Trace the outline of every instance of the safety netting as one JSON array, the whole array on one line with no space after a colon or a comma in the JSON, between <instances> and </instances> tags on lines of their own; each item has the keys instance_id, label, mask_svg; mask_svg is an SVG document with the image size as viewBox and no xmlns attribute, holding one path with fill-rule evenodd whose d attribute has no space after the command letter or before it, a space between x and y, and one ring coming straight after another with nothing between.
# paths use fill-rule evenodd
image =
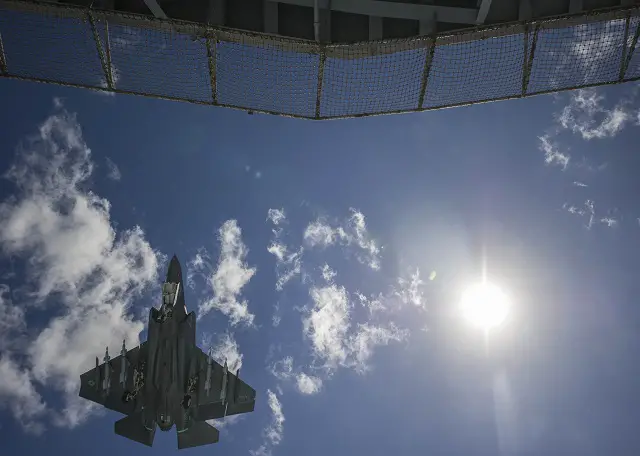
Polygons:
<instances>
[{"instance_id":1,"label":"safety netting","mask_svg":"<svg viewBox=\"0 0 640 456\"><path fill-rule=\"evenodd\" d=\"M436 35L345 44L328 44L119 12L98 10L68 5L15 0L0 0L0 76L81 87L107 92L131 94L312 119L351 117L428 110L636 80L640 79L640 54L637 49L640 30L640 8L636 6L540 20L489 26Z\"/></svg>"}]
</instances>

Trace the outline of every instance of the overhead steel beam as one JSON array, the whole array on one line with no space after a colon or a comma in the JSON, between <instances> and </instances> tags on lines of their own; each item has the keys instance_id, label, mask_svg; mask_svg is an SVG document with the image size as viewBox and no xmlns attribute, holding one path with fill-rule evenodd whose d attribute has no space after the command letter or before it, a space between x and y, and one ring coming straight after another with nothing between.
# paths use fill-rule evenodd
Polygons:
<instances>
[{"instance_id":1,"label":"overhead steel beam","mask_svg":"<svg viewBox=\"0 0 640 456\"><path fill-rule=\"evenodd\" d=\"M207 23L211 25L224 26L225 24L226 11L225 10L226 4L225 0L209 0L207 15Z\"/></svg>"},{"instance_id":2,"label":"overhead steel beam","mask_svg":"<svg viewBox=\"0 0 640 456\"><path fill-rule=\"evenodd\" d=\"M369 41L381 40L383 36L383 18L376 16L369 16Z\"/></svg>"},{"instance_id":3,"label":"overhead steel beam","mask_svg":"<svg viewBox=\"0 0 640 456\"><path fill-rule=\"evenodd\" d=\"M484 24L492 2L492 0L482 0L479 8L476 20L476 24L480 24L478 25Z\"/></svg>"},{"instance_id":4,"label":"overhead steel beam","mask_svg":"<svg viewBox=\"0 0 640 456\"><path fill-rule=\"evenodd\" d=\"M424 20L429 20L435 14L438 21L463 24L475 24L478 16L478 8L465 8L403 3L374 0L331 0L330 5L330 9L334 11L371 16L401 19ZM314 6L314 0L268 0L288 4L313 8Z\"/></svg>"},{"instance_id":5,"label":"overhead steel beam","mask_svg":"<svg viewBox=\"0 0 640 456\"><path fill-rule=\"evenodd\" d=\"M167 16L159 5L156 0L144 0L144 2L149 9L156 18L160 18L165 19L169 18Z\"/></svg>"},{"instance_id":6,"label":"overhead steel beam","mask_svg":"<svg viewBox=\"0 0 640 456\"><path fill-rule=\"evenodd\" d=\"M419 35L423 36L427 35L431 35L437 32L437 19L434 11L430 18L424 19L419 20Z\"/></svg>"},{"instance_id":7,"label":"overhead steel beam","mask_svg":"<svg viewBox=\"0 0 640 456\"><path fill-rule=\"evenodd\" d=\"M527 21L532 19L533 12L532 11L531 0L519 0L518 21Z\"/></svg>"},{"instance_id":8,"label":"overhead steel beam","mask_svg":"<svg viewBox=\"0 0 640 456\"><path fill-rule=\"evenodd\" d=\"M583 9L583 0L570 0L569 9L569 13L572 14L581 12Z\"/></svg>"},{"instance_id":9,"label":"overhead steel beam","mask_svg":"<svg viewBox=\"0 0 640 456\"><path fill-rule=\"evenodd\" d=\"M279 3L267 0L264 0L264 32L272 34L278 34L279 25L278 24L278 4Z\"/></svg>"}]
</instances>

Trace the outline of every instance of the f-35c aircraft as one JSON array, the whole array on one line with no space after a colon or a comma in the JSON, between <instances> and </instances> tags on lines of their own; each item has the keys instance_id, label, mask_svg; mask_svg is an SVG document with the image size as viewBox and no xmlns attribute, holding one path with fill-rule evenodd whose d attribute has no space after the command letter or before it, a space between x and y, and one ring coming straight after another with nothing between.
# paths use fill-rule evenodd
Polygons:
<instances>
[{"instance_id":1,"label":"f-35c aircraft","mask_svg":"<svg viewBox=\"0 0 640 456\"><path fill-rule=\"evenodd\" d=\"M196 321L195 312L188 313L185 304L181 268L175 254L169 265L166 280L162 287L163 301L160 309L151 308L149 316L148 340L127 352L124 341L120 355L111 359L107 350L102 364L96 359L96 367L81 375L80 396L110 409L128 415L115 423L115 433L152 447L157 424L165 432L176 426L179 449L215 443L219 440L219 431L204 421L254 411L256 391L239 379L239 370L235 375L228 370L226 360L223 367L212 359L210 350L207 356L195 343L195 333Z\"/></svg>"}]
</instances>

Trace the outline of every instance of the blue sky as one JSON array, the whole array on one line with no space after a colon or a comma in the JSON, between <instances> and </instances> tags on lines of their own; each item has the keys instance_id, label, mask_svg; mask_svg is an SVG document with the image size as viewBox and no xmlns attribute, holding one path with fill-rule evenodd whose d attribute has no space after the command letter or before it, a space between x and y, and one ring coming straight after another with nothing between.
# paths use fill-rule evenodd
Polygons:
<instances>
[{"instance_id":1,"label":"blue sky","mask_svg":"<svg viewBox=\"0 0 640 456\"><path fill-rule=\"evenodd\" d=\"M221 443L189 452L283 456L305 454L579 455L628 454L640 444L635 425L640 417L637 385L640 313L637 308L640 235L637 172L640 104L637 85L625 85L417 114L322 122L302 121L184 104L12 81L0 81L0 99L13 108L1 110L0 242L2 298L0 302L0 415L3 454L90 452L94 455L172 453L176 447L175 433L158 433L152 450L113 434L118 414L96 410L77 398L79 376L107 346L115 353L124 337L130 346L145 338L144 315L159 299L159 285L170 256L176 252L190 278L186 306L199 312L199 344L242 368L242 377L259 392L255 413L221 423ZM480 278L484 264L491 280L506 290L514 304L506 324L486 337L462 319L457 305L462 289Z\"/></svg>"}]
</instances>

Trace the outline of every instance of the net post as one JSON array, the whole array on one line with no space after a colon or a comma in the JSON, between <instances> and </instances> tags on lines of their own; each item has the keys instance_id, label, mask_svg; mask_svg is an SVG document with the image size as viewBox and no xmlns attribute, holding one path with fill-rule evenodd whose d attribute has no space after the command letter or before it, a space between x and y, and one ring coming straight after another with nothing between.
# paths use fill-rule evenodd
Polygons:
<instances>
[{"instance_id":1,"label":"net post","mask_svg":"<svg viewBox=\"0 0 640 456\"><path fill-rule=\"evenodd\" d=\"M523 68L522 83L521 96L523 97L527 95L528 88L535 52L540 27L540 23L536 23L534 29L530 52L529 50L529 44L530 26L526 25L524 36L524 51Z\"/></svg>"},{"instance_id":2,"label":"net post","mask_svg":"<svg viewBox=\"0 0 640 456\"><path fill-rule=\"evenodd\" d=\"M94 40L96 44L96 47L101 64L102 65L107 87L110 91L114 91L112 76L111 78L110 63L108 64L106 55L103 49L101 40L98 31L96 27L95 20L91 11L87 11L87 18L90 24Z\"/></svg>"},{"instance_id":3,"label":"net post","mask_svg":"<svg viewBox=\"0 0 640 456\"><path fill-rule=\"evenodd\" d=\"M627 49L628 34L630 26L630 17L627 17L627 24L625 32L624 46L620 72L619 78L619 82L623 82L627 70L631 60L634 54L640 35L640 20L638 20L633 38L628 50Z\"/></svg>"},{"instance_id":4,"label":"net post","mask_svg":"<svg viewBox=\"0 0 640 456\"><path fill-rule=\"evenodd\" d=\"M110 41L110 36L109 32L108 21L105 20L105 40L106 58L107 68L108 82L110 85L110 87L113 91L115 88L115 82L113 74L113 69L111 56Z\"/></svg>"},{"instance_id":5,"label":"net post","mask_svg":"<svg viewBox=\"0 0 640 456\"><path fill-rule=\"evenodd\" d=\"M212 95L212 102L215 106L218 104L217 87L217 73L216 75L218 38L216 32L212 32L207 34L205 38L209 71L210 80Z\"/></svg>"},{"instance_id":6,"label":"net post","mask_svg":"<svg viewBox=\"0 0 640 456\"><path fill-rule=\"evenodd\" d=\"M317 87L317 91L315 111L315 119L319 119L321 112L321 103L323 82L325 62L326 62L326 48L324 44L320 44L318 50L320 59L319 61Z\"/></svg>"},{"instance_id":7,"label":"net post","mask_svg":"<svg viewBox=\"0 0 640 456\"><path fill-rule=\"evenodd\" d=\"M436 37L430 37L428 41L428 49L426 53L422 77L421 82L420 91L417 109L422 109L426 93L426 90L431 69L434 54L436 45Z\"/></svg>"},{"instance_id":8,"label":"net post","mask_svg":"<svg viewBox=\"0 0 640 456\"><path fill-rule=\"evenodd\" d=\"M6 60L1 33L0 34L0 74L4 74L3 75L8 73Z\"/></svg>"},{"instance_id":9,"label":"net post","mask_svg":"<svg viewBox=\"0 0 640 456\"><path fill-rule=\"evenodd\" d=\"M626 17L625 23L625 27L622 52L620 64L620 69L618 81L620 82L624 79L624 75L626 71L626 66L627 44L629 35L630 23L630 11L628 11Z\"/></svg>"}]
</instances>

